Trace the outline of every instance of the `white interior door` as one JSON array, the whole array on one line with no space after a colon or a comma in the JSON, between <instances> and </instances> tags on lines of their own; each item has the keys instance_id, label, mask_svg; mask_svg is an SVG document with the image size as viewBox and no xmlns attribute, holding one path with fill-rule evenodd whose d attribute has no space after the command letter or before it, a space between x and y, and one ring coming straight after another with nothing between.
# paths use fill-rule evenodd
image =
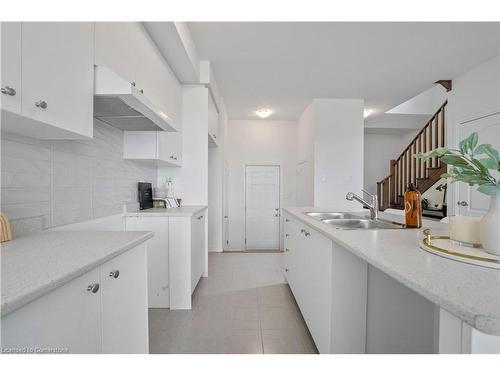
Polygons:
<instances>
[{"instance_id":1,"label":"white interior door","mask_svg":"<svg viewBox=\"0 0 500 375\"><path fill-rule=\"evenodd\" d=\"M246 250L259 249L275 250L280 248L280 166L246 166Z\"/></svg>"},{"instance_id":2,"label":"white interior door","mask_svg":"<svg viewBox=\"0 0 500 375\"><path fill-rule=\"evenodd\" d=\"M490 144L496 149L500 149L500 113L496 113L485 117L463 123L457 125L458 128L455 134L458 134L458 141L467 137L473 132L478 132L479 139L477 143L481 144L485 143ZM469 187L467 184L459 182L457 188L458 192L455 204L458 204L458 213L464 215L483 216L488 210L490 202L490 197L483 194L477 191L477 186ZM500 175L497 171L490 170L493 176L498 179Z\"/></svg>"}]
</instances>

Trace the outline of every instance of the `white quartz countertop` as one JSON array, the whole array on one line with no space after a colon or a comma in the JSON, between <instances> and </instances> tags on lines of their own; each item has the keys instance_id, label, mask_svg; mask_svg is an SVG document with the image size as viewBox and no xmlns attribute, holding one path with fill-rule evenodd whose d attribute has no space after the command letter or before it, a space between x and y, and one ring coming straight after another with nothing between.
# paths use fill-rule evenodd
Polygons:
<instances>
[{"instance_id":1,"label":"white quartz countertop","mask_svg":"<svg viewBox=\"0 0 500 375\"><path fill-rule=\"evenodd\" d=\"M452 260L429 253L419 248L418 244L419 232L423 229L344 230L340 230L307 216L303 212L338 212L337 210L306 207L295 207L284 209L291 215L330 238L367 262L403 284L461 319L480 331L490 334L500 336L500 270L481 267ZM404 217L380 213L382 218L404 223ZM424 227L447 228L444 224L424 220Z\"/></svg>"},{"instance_id":2,"label":"white quartz countertop","mask_svg":"<svg viewBox=\"0 0 500 375\"><path fill-rule=\"evenodd\" d=\"M153 232L137 231L49 231L18 238L2 244L0 252L1 258L1 312L2 316L65 284L69 281L87 272L105 262L153 237Z\"/></svg>"},{"instance_id":3,"label":"white quartz countertop","mask_svg":"<svg viewBox=\"0 0 500 375\"><path fill-rule=\"evenodd\" d=\"M131 216L135 217L140 216L160 216L158 217L167 216L181 217L183 216L188 217L193 216L203 210L207 208L207 206L182 206L175 208L154 208L142 210L134 210L125 212L123 216Z\"/></svg>"}]
</instances>

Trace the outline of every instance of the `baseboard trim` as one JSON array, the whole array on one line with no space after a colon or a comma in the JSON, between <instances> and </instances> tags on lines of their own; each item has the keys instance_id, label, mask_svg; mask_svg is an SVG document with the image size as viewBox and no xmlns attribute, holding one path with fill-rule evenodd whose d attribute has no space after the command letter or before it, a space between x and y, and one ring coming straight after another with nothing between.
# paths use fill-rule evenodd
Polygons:
<instances>
[{"instance_id":1,"label":"baseboard trim","mask_svg":"<svg viewBox=\"0 0 500 375\"><path fill-rule=\"evenodd\" d=\"M219 253L223 252L223 249L208 249L208 252Z\"/></svg>"}]
</instances>

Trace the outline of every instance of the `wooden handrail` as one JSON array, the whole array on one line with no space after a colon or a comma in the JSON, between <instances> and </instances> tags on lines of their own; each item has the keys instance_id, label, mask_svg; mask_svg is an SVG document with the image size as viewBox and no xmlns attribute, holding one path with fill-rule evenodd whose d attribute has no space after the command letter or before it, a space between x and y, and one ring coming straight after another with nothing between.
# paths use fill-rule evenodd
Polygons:
<instances>
[{"instance_id":1,"label":"wooden handrail","mask_svg":"<svg viewBox=\"0 0 500 375\"><path fill-rule=\"evenodd\" d=\"M402 196L408 183L413 183L423 192L439 179L440 174L445 171L446 167L438 158L434 158L424 161L415 158L416 153L426 152L438 147L444 147L446 143L445 108L447 104L446 100L439 108L427 121L423 127L416 135L396 159L390 161L390 175L377 183L377 193L379 200L379 208L382 210L389 207L400 206L402 203Z\"/></svg>"},{"instance_id":2,"label":"wooden handrail","mask_svg":"<svg viewBox=\"0 0 500 375\"><path fill-rule=\"evenodd\" d=\"M424 126L417 134L413 139L403 151L396 160L399 160L401 157L408 149L417 139L427 128L432 121L444 108L447 104L447 99L442 106L434 113L426 123Z\"/></svg>"}]
</instances>

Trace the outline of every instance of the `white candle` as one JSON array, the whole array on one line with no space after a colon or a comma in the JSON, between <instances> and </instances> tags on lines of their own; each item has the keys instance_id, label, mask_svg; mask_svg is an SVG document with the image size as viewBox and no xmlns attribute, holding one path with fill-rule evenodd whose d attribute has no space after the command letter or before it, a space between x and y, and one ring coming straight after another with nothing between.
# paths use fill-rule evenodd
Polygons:
<instances>
[{"instance_id":1,"label":"white candle","mask_svg":"<svg viewBox=\"0 0 500 375\"><path fill-rule=\"evenodd\" d=\"M464 216L454 216L449 218L450 230L450 239L461 242L472 244L480 244L479 231L479 223L481 219L480 217Z\"/></svg>"}]
</instances>

